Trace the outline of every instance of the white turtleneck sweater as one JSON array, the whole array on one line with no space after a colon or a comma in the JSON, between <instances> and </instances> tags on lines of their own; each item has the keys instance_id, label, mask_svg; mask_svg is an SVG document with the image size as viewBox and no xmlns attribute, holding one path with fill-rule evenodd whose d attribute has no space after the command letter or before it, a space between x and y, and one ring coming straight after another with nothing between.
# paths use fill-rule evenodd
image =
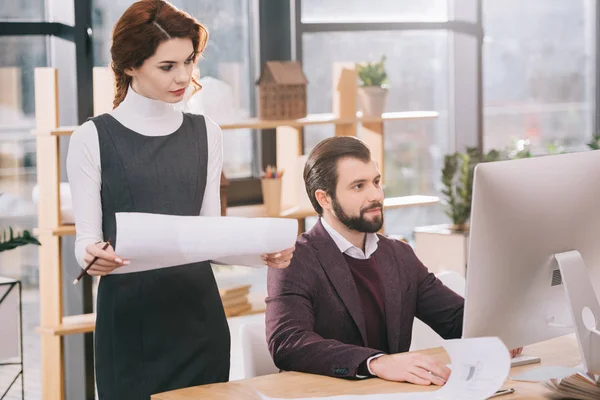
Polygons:
<instances>
[{"instance_id":1,"label":"white turtleneck sweater","mask_svg":"<svg viewBox=\"0 0 600 400\"><path fill-rule=\"evenodd\" d=\"M75 256L82 268L85 264L83 259L87 245L103 240L102 225L101 184L101 169L98 133L93 121L87 121L77 129L71 136L67 158L67 175L70 183L76 229ZM164 136L175 132L183 123L183 114L171 104L143 97L130 88L123 102L110 113L117 121L130 129L145 136ZM208 156L206 188L200 214L202 216L220 216L220 180L223 156L221 128L214 122L205 116L207 131Z\"/></svg>"}]
</instances>

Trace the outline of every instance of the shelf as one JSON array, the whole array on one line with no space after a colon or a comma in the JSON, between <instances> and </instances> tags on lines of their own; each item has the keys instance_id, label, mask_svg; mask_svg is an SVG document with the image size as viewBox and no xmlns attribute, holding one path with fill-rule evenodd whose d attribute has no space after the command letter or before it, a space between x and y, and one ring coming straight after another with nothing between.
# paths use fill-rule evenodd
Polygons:
<instances>
[{"instance_id":1,"label":"shelf","mask_svg":"<svg viewBox=\"0 0 600 400\"><path fill-rule=\"evenodd\" d=\"M62 336L74 334L93 332L95 327L96 314L83 314L81 315L69 316L63 317L63 323L57 326L51 327L39 327L35 330L41 334L48 334L58 336Z\"/></svg>"},{"instance_id":2,"label":"shelf","mask_svg":"<svg viewBox=\"0 0 600 400\"><path fill-rule=\"evenodd\" d=\"M48 131L38 130L35 129L32 131L33 135L40 136L69 136L79 127L77 126L62 126Z\"/></svg>"},{"instance_id":3,"label":"shelf","mask_svg":"<svg viewBox=\"0 0 600 400\"><path fill-rule=\"evenodd\" d=\"M76 231L75 230L75 225L73 224L70 224L66 225L62 225L58 227L53 229L52 234L55 236L64 236L75 235Z\"/></svg>"},{"instance_id":4,"label":"shelf","mask_svg":"<svg viewBox=\"0 0 600 400\"><path fill-rule=\"evenodd\" d=\"M61 225L51 230L51 234L54 236L66 236L75 235L76 232L74 224L67 224L65 225ZM37 235L43 234L48 232L48 230L46 230L38 228L34 229L34 234Z\"/></svg>"},{"instance_id":5,"label":"shelf","mask_svg":"<svg viewBox=\"0 0 600 400\"><path fill-rule=\"evenodd\" d=\"M358 112L356 118L340 118L331 113L315 114L310 114L304 118L289 120L261 120L256 118L252 118L237 122L219 124L222 130L253 129L272 129L281 126L301 127L305 126L314 125L332 124L339 125L350 125L356 123L376 123L389 121L423 119L430 119L439 117L439 113L434 111L411 111L407 112L397 112L385 113L378 117L362 117L362 113ZM66 126L53 129L48 133L52 136L70 136L78 126ZM33 131L37 135L47 135L48 132Z\"/></svg>"},{"instance_id":6,"label":"shelf","mask_svg":"<svg viewBox=\"0 0 600 400\"><path fill-rule=\"evenodd\" d=\"M388 198L384 199L384 209L393 209L409 207L418 206L423 206L435 204L439 203L439 197L435 196L419 195L413 195L409 196L404 196Z\"/></svg>"},{"instance_id":7,"label":"shelf","mask_svg":"<svg viewBox=\"0 0 600 400\"><path fill-rule=\"evenodd\" d=\"M399 112L385 113L378 117L362 117L362 113L357 113L356 119L348 118L337 118L333 113L315 114L310 114L304 118L292 120L260 120L255 118L235 123L221 124L222 130L247 129L271 129L280 126L302 127L303 126L327 124L344 125L348 125L356 123L375 123L387 121L437 118L440 113L432 111L414 111L412 112Z\"/></svg>"},{"instance_id":8,"label":"shelf","mask_svg":"<svg viewBox=\"0 0 600 400\"><path fill-rule=\"evenodd\" d=\"M384 199L384 210L420 206L425 206L439 203L439 198L435 196L415 195L410 196L403 196ZM227 209L227 216L244 217L267 217L264 206L261 204L255 205L235 207L231 207ZM292 207L281 212L279 217L284 218L289 218L302 219L318 215L313 208L306 208Z\"/></svg>"},{"instance_id":9,"label":"shelf","mask_svg":"<svg viewBox=\"0 0 600 400\"><path fill-rule=\"evenodd\" d=\"M24 127L15 128L14 130L6 129L0 129L0 143L11 142L27 142L35 140L35 137L32 137L31 132L32 126L22 126ZM16 130L21 131L20 133L15 133Z\"/></svg>"},{"instance_id":10,"label":"shelf","mask_svg":"<svg viewBox=\"0 0 600 400\"><path fill-rule=\"evenodd\" d=\"M64 127L60 127L55 129L51 131L51 135L54 136L69 136L79 127L77 126L66 126Z\"/></svg>"},{"instance_id":11,"label":"shelf","mask_svg":"<svg viewBox=\"0 0 600 400\"><path fill-rule=\"evenodd\" d=\"M5 177L13 177L31 175L37 175L37 169L34 165L33 167L12 167L0 168L0 178Z\"/></svg>"},{"instance_id":12,"label":"shelf","mask_svg":"<svg viewBox=\"0 0 600 400\"><path fill-rule=\"evenodd\" d=\"M381 117L362 117L362 113L360 112L357 113L357 122L364 123L372 123L392 121L405 120L413 120L418 119L422 120L427 119L433 119L438 117L440 113L433 111L409 111L407 112L395 112L383 113Z\"/></svg>"},{"instance_id":13,"label":"shelf","mask_svg":"<svg viewBox=\"0 0 600 400\"><path fill-rule=\"evenodd\" d=\"M96 316L95 312L90 314L83 314L63 317L63 323L57 326L51 327L37 327L35 331L39 334L45 334L55 336L63 336L94 332L96 320ZM229 318L264 313L267 308L263 305L258 306L253 305L252 309L238 315Z\"/></svg>"},{"instance_id":14,"label":"shelf","mask_svg":"<svg viewBox=\"0 0 600 400\"><path fill-rule=\"evenodd\" d=\"M311 114L304 118L289 120L262 120L254 118L238 122L220 124L221 129L225 130L248 129L272 129L281 126L301 127L311 125L334 124L347 124L349 125L357 121L350 118L346 119L337 118L334 114Z\"/></svg>"},{"instance_id":15,"label":"shelf","mask_svg":"<svg viewBox=\"0 0 600 400\"><path fill-rule=\"evenodd\" d=\"M453 229L451 224L443 224L439 225L435 225L416 227L414 230L415 233L423 233L441 235L459 235L468 236L469 232L468 230L461 230Z\"/></svg>"}]
</instances>

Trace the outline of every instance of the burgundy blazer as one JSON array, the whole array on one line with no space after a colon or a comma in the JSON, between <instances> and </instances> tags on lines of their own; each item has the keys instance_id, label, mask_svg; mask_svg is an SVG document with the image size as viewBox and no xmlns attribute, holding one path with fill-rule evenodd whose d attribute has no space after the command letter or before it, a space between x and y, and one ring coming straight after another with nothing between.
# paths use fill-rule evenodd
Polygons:
<instances>
[{"instance_id":1,"label":"burgundy blazer","mask_svg":"<svg viewBox=\"0 0 600 400\"><path fill-rule=\"evenodd\" d=\"M319 221L312 229L298 238L294 255L289 267L281 270L269 268L267 283L266 333L270 352L277 367L282 370L304 372L336 377L356 378L358 366L369 357L382 352L364 346L366 342L366 328L360 300L353 277L342 253ZM408 244L379 235L378 250L373 254L379 267L379 273L384 293L387 331L390 354L409 351L414 317L418 318L430 326L445 339L462 337L464 299L442 284L419 260Z\"/></svg>"}]
</instances>

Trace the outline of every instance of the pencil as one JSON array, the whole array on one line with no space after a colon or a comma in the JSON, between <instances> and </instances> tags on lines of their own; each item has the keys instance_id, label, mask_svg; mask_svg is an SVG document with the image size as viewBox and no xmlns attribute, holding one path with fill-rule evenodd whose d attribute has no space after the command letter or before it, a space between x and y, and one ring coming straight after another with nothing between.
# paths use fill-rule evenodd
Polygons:
<instances>
[{"instance_id":1,"label":"pencil","mask_svg":"<svg viewBox=\"0 0 600 400\"><path fill-rule=\"evenodd\" d=\"M95 256L93 259L86 267L78 276L73 282L73 285L77 284L83 277L94 263L98 260L99 257ZM102 250L106 250L110 244L111 239L109 238L103 247Z\"/></svg>"}]
</instances>

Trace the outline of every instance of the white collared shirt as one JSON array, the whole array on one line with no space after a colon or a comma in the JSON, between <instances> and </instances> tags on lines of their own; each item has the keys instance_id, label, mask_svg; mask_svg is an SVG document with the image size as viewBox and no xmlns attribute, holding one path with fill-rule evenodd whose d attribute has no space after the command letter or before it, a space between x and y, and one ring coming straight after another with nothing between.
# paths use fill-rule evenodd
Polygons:
<instances>
[{"instance_id":1,"label":"white collared shirt","mask_svg":"<svg viewBox=\"0 0 600 400\"><path fill-rule=\"evenodd\" d=\"M332 227L328 224L324 218L320 218L322 225L334 241L342 253L344 253L353 258L362 260L367 259L377 250L379 238L376 233L366 233L365 246L365 251L355 246L351 243Z\"/></svg>"}]
</instances>

